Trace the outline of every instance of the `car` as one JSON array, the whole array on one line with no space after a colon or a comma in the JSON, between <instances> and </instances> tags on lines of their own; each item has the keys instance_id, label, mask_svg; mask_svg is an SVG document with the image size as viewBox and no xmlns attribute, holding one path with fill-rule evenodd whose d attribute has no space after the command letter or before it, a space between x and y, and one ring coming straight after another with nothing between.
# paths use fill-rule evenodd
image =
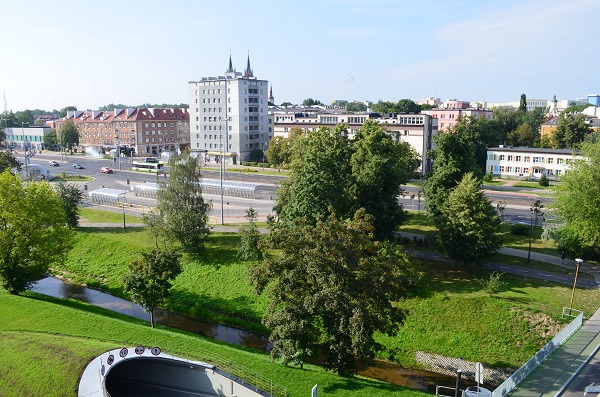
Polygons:
<instances>
[{"instance_id":1,"label":"car","mask_svg":"<svg viewBox=\"0 0 600 397\"><path fill-rule=\"evenodd\" d=\"M77 164L73 164L72 167L76 169L84 169L85 167L83 165Z\"/></svg>"},{"instance_id":2,"label":"car","mask_svg":"<svg viewBox=\"0 0 600 397\"><path fill-rule=\"evenodd\" d=\"M54 166L55 167L60 165L57 161L51 160L50 162L49 160L49 165L52 166Z\"/></svg>"},{"instance_id":3,"label":"car","mask_svg":"<svg viewBox=\"0 0 600 397\"><path fill-rule=\"evenodd\" d=\"M101 173L104 173L109 174L113 173L113 170L111 168L107 167L101 167L100 169Z\"/></svg>"}]
</instances>

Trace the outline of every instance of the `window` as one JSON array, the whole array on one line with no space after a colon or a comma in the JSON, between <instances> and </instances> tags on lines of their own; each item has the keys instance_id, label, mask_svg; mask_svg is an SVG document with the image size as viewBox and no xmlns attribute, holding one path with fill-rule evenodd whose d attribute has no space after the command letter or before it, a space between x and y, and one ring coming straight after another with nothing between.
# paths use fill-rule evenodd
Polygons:
<instances>
[{"instance_id":1,"label":"window","mask_svg":"<svg viewBox=\"0 0 600 397\"><path fill-rule=\"evenodd\" d=\"M554 158L549 157L547 160L548 165L549 164L553 164L554 162Z\"/></svg>"},{"instance_id":2,"label":"window","mask_svg":"<svg viewBox=\"0 0 600 397\"><path fill-rule=\"evenodd\" d=\"M523 170L523 174L527 174L529 173L529 169L526 167L524 167Z\"/></svg>"},{"instance_id":3,"label":"window","mask_svg":"<svg viewBox=\"0 0 600 397\"><path fill-rule=\"evenodd\" d=\"M533 163L543 163L543 158L541 157L533 157Z\"/></svg>"},{"instance_id":4,"label":"window","mask_svg":"<svg viewBox=\"0 0 600 397\"><path fill-rule=\"evenodd\" d=\"M557 160L556 164L559 164L560 165L564 164L564 159L560 158L557 158Z\"/></svg>"},{"instance_id":5,"label":"window","mask_svg":"<svg viewBox=\"0 0 600 397\"><path fill-rule=\"evenodd\" d=\"M504 156L506 155L500 155L499 158L500 161L504 161L506 157Z\"/></svg>"},{"instance_id":6,"label":"window","mask_svg":"<svg viewBox=\"0 0 600 397\"><path fill-rule=\"evenodd\" d=\"M511 173L513 172L513 168L512 166L508 166L507 168L507 172Z\"/></svg>"},{"instance_id":7,"label":"window","mask_svg":"<svg viewBox=\"0 0 600 397\"><path fill-rule=\"evenodd\" d=\"M522 160L522 156L516 156L515 160L518 162L521 162Z\"/></svg>"},{"instance_id":8,"label":"window","mask_svg":"<svg viewBox=\"0 0 600 397\"><path fill-rule=\"evenodd\" d=\"M529 156L525 156L524 158L524 162L530 162L531 161Z\"/></svg>"},{"instance_id":9,"label":"window","mask_svg":"<svg viewBox=\"0 0 600 397\"><path fill-rule=\"evenodd\" d=\"M504 172L505 167L504 166L500 166L499 168L500 172Z\"/></svg>"},{"instance_id":10,"label":"window","mask_svg":"<svg viewBox=\"0 0 600 397\"><path fill-rule=\"evenodd\" d=\"M514 160L514 156L512 155L508 155L508 161L513 161Z\"/></svg>"}]
</instances>

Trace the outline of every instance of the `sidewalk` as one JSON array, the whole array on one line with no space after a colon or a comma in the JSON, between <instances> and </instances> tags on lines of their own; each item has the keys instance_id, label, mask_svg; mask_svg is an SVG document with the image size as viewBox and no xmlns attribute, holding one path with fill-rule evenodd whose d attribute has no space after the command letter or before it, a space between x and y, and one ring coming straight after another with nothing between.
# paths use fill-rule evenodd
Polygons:
<instances>
[{"instance_id":1,"label":"sidewalk","mask_svg":"<svg viewBox=\"0 0 600 397\"><path fill-rule=\"evenodd\" d=\"M560 394L570 381L572 376L576 375L588 358L594 354L600 346L600 308L585 322L582 327L568 340L553 353L518 385L509 395L513 397L554 397Z\"/></svg>"}]
</instances>

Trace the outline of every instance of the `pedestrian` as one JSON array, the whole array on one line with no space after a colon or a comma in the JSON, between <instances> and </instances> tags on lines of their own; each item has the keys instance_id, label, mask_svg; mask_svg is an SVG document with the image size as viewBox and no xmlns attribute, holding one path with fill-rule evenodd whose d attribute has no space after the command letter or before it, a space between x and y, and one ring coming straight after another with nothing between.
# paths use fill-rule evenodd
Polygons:
<instances>
[{"instance_id":1,"label":"pedestrian","mask_svg":"<svg viewBox=\"0 0 600 397\"><path fill-rule=\"evenodd\" d=\"M563 248L561 255L561 264L566 264L565 258L566 254L566 252Z\"/></svg>"}]
</instances>

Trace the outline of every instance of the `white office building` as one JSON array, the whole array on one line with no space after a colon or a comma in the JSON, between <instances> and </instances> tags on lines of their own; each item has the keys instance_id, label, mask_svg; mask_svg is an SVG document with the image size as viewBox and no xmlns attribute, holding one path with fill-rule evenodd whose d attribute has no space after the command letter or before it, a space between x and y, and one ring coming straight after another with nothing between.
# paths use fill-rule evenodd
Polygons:
<instances>
[{"instance_id":1,"label":"white office building","mask_svg":"<svg viewBox=\"0 0 600 397\"><path fill-rule=\"evenodd\" d=\"M521 179L528 178L539 179L542 175L546 175L549 179L558 179L567 172L574 160L582 159L583 158L580 154L569 149L553 149L521 147L511 147L501 146L487 149L486 172L498 177Z\"/></svg>"},{"instance_id":2,"label":"white office building","mask_svg":"<svg viewBox=\"0 0 600 397\"><path fill-rule=\"evenodd\" d=\"M190 139L192 151L205 153L205 158L212 162L223 156L228 163L235 164L247 160L253 149L266 150L269 138L268 95L268 81L258 79L254 76L248 56L247 66L243 74L235 71L230 57L229 66L224 76L212 77L204 77L197 81L189 81L189 87Z\"/></svg>"}]
</instances>

